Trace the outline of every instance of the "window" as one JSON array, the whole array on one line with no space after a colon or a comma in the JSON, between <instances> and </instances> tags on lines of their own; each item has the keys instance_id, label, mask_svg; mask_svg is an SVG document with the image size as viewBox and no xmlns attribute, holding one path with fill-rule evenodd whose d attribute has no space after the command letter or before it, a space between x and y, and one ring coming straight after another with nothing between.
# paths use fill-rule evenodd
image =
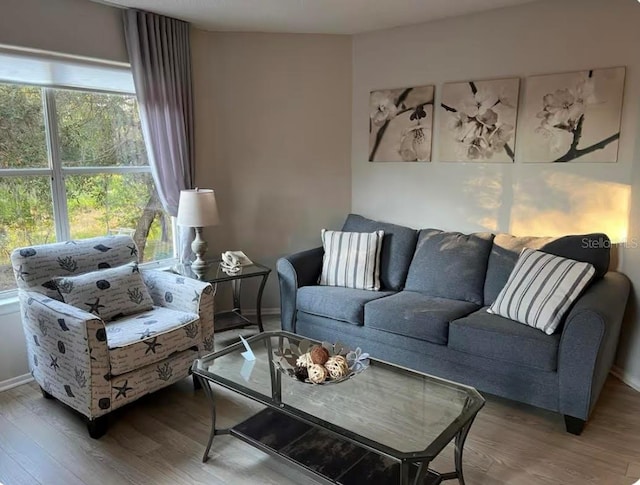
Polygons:
<instances>
[{"instance_id":1,"label":"window","mask_svg":"<svg viewBox=\"0 0 640 485\"><path fill-rule=\"evenodd\" d=\"M135 96L128 94L96 92L0 83L0 291L16 288L9 257L11 252L16 247L110 234L130 234L140 247L141 260L148 261L174 257L171 218L163 211L152 179L143 141Z\"/></svg>"}]
</instances>

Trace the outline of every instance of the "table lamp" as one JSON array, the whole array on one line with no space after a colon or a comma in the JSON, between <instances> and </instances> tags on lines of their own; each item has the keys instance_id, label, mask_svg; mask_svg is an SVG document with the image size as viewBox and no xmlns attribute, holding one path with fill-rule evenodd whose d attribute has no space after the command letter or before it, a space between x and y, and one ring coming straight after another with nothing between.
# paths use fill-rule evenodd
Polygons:
<instances>
[{"instance_id":1,"label":"table lamp","mask_svg":"<svg viewBox=\"0 0 640 485\"><path fill-rule=\"evenodd\" d=\"M215 197L214 190L210 189L198 189L182 190L180 194L179 204L177 218L177 225L195 228L195 238L191 245L191 249L195 253L196 258L191 265L191 269L200 280L206 272L207 265L204 260L204 256L207 250L207 242L202 239L202 228L208 226L213 226L219 224L219 216Z\"/></svg>"}]
</instances>

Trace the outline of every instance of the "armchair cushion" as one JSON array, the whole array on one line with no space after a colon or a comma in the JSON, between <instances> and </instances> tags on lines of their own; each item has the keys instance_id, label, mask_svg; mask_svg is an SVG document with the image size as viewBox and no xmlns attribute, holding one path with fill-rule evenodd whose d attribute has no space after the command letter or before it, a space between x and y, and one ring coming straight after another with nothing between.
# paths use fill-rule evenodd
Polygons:
<instances>
[{"instance_id":1,"label":"armchair cushion","mask_svg":"<svg viewBox=\"0 0 640 485\"><path fill-rule=\"evenodd\" d=\"M198 346L201 334L198 315L161 307L157 307L146 312L129 316L107 323L106 328L107 341L111 366L111 375L116 376L158 362L177 352Z\"/></svg>"},{"instance_id":2,"label":"armchair cushion","mask_svg":"<svg viewBox=\"0 0 640 485\"><path fill-rule=\"evenodd\" d=\"M127 315L138 313L149 310L153 307L153 302L140 274L137 263L131 263L115 268L104 269L76 276L53 278L64 302L73 306L90 312L99 317L106 322Z\"/></svg>"}]
</instances>

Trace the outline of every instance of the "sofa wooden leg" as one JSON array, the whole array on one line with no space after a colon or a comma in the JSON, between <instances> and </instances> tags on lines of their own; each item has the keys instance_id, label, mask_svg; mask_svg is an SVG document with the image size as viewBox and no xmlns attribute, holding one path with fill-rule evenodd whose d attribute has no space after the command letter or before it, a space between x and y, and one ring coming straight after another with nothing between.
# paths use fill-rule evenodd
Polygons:
<instances>
[{"instance_id":1,"label":"sofa wooden leg","mask_svg":"<svg viewBox=\"0 0 640 485\"><path fill-rule=\"evenodd\" d=\"M41 385L40 388L42 395L45 399L54 399L54 397L49 393L43 389Z\"/></svg>"},{"instance_id":2,"label":"sofa wooden leg","mask_svg":"<svg viewBox=\"0 0 640 485\"><path fill-rule=\"evenodd\" d=\"M108 428L108 418L105 414L105 416L101 416L92 420L91 419L87 421L87 426L88 432L90 437L94 439L98 439L102 437L106 432Z\"/></svg>"},{"instance_id":3,"label":"sofa wooden leg","mask_svg":"<svg viewBox=\"0 0 640 485\"><path fill-rule=\"evenodd\" d=\"M587 421L567 415L564 415L565 424L567 432L576 435L580 435L582 432Z\"/></svg>"}]
</instances>

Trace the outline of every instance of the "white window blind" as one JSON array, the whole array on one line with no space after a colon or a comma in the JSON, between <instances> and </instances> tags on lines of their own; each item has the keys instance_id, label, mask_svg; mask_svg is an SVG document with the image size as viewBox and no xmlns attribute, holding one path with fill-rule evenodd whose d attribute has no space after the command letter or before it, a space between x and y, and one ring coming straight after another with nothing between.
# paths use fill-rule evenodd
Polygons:
<instances>
[{"instance_id":1,"label":"white window blind","mask_svg":"<svg viewBox=\"0 0 640 485\"><path fill-rule=\"evenodd\" d=\"M103 91L133 94L135 91L132 74L129 68L106 64L93 63L70 59L58 59L17 54L0 51L0 81L6 82L64 88L88 89L94 91Z\"/></svg>"}]
</instances>

